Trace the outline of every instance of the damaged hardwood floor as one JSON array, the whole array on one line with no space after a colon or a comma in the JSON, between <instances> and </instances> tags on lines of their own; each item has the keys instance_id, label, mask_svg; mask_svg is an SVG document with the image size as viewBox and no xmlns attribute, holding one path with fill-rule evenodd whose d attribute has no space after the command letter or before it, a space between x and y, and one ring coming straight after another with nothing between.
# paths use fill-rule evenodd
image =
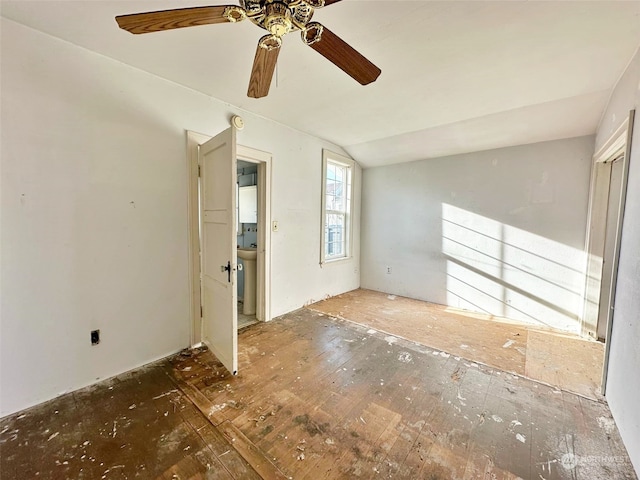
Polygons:
<instances>
[{"instance_id":1,"label":"damaged hardwood floor","mask_svg":"<svg viewBox=\"0 0 640 480\"><path fill-rule=\"evenodd\" d=\"M637 479L606 404L572 394L324 314L302 309L268 323L258 323L239 332L239 375L232 378L208 350L176 356L0 420L0 478L6 480L30 478L160 478L183 479L213 478L326 479L381 478L444 480L475 479L552 480Z\"/></svg>"},{"instance_id":2,"label":"damaged hardwood floor","mask_svg":"<svg viewBox=\"0 0 640 480\"><path fill-rule=\"evenodd\" d=\"M0 479L70 479L149 478L174 479L180 478L255 479L261 478L239 454L228 441L185 396L167 374L167 362L162 361L69 394L0 420Z\"/></svg>"}]
</instances>

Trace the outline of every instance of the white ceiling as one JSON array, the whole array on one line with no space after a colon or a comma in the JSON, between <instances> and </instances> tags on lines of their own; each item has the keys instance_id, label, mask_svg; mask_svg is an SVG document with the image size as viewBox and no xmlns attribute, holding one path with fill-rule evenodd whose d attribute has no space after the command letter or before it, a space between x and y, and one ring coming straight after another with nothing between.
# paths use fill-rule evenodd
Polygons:
<instances>
[{"instance_id":1,"label":"white ceiling","mask_svg":"<svg viewBox=\"0 0 640 480\"><path fill-rule=\"evenodd\" d=\"M278 72L267 98L251 99L245 95L257 41L265 32L249 22L205 26L134 36L116 27L115 15L200 5L237 4L237 0L69 1L1 1L2 16L191 88L241 108L341 145L366 167L594 133L611 90L640 44L640 1L569 2L505 1L375 1L347 0L316 11L314 20L323 23L383 70L377 82L363 87L302 43L298 32L286 36L279 59Z\"/></svg>"}]
</instances>

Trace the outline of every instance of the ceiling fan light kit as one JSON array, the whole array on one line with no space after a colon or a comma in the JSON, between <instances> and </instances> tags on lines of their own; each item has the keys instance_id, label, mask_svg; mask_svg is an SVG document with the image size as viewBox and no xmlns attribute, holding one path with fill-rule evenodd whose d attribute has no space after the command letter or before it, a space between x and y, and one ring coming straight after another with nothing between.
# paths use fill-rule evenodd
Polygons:
<instances>
[{"instance_id":1,"label":"ceiling fan light kit","mask_svg":"<svg viewBox=\"0 0 640 480\"><path fill-rule=\"evenodd\" d=\"M241 0L241 6L231 5L185 8L117 16L116 20L120 28L135 34L149 33L194 26L223 23L236 23L247 18L270 33L259 40L252 69L248 91L248 97L261 98L268 94L282 41L282 36L296 30L300 30L303 42L333 63L361 84L366 85L376 80L382 71L340 38L321 24L310 21L316 8L322 8L341 0Z\"/></svg>"}]
</instances>

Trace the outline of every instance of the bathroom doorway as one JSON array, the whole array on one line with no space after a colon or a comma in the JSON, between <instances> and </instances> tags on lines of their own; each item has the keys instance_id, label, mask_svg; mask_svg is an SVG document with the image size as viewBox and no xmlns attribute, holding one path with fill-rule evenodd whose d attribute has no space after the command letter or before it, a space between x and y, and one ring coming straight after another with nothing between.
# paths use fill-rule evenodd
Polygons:
<instances>
[{"instance_id":1,"label":"bathroom doorway","mask_svg":"<svg viewBox=\"0 0 640 480\"><path fill-rule=\"evenodd\" d=\"M243 303L239 305L238 329L257 321L267 321L271 319L270 296L271 257L270 253L271 211L270 203L271 169L271 154L238 144L236 151L237 165L245 165L245 173L239 168L241 174L250 172L249 168L253 169L255 178L256 206L255 223L246 222L245 235L237 246L249 249L255 248L255 313L248 316L250 321L243 324L244 296L244 276L247 272L241 253L238 257L238 264L242 263L242 270L236 272L238 295L242 293ZM189 283L191 299L191 345L199 345L202 341L201 276L200 267L200 234L199 230L200 206L199 198L200 184L198 168L198 146L209 140L211 136L187 131L187 157L189 177L188 193L189 241ZM242 223L237 222L236 226L237 240L241 239ZM236 206L239 206L240 185L238 181L238 187L234 193L236 197ZM243 183L250 180L243 179ZM238 265L231 266L237 269ZM242 279L243 285L239 287Z\"/></svg>"},{"instance_id":2,"label":"bathroom doorway","mask_svg":"<svg viewBox=\"0 0 640 480\"><path fill-rule=\"evenodd\" d=\"M238 265L236 289L237 287L237 301L238 331L257 322L256 294L257 290L257 264L258 230L263 227L258 216L258 203L259 197L258 186L258 163L237 159L236 207L236 228L237 234L236 238Z\"/></svg>"}]
</instances>

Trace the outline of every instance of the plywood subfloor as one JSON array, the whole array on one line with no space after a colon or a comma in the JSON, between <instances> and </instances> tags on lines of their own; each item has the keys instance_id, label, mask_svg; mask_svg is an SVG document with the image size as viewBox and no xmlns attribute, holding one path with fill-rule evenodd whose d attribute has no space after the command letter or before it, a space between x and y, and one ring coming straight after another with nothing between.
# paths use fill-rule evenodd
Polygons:
<instances>
[{"instance_id":1,"label":"plywood subfloor","mask_svg":"<svg viewBox=\"0 0 640 480\"><path fill-rule=\"evenodd\" d=\"M590 398L599 399L604 350L603 343L587 340L549 328L539 327L516 321L463 311L439 305L369 290L359 289L312 304L309 308L335 317L342 318L434 348L504 370L529 377Z\"/></svg>"},{"instance_id":2,"label":"plywood subfloor","mask_svg":"<svg viewBox=\"0 0 640 480\"><path fill-rule=\"evenodd\" d=\"M0 477L4 480L31 478L165 478L170 479L231 478L252 479L258 471L266 479L409 479L450 480L495 479L552 480L637 479L606 404L572 394L352 323L303 309L273 321L250 326L239 333L239 375L233 378L208 350L169 359L0 420Z\"/></svg>"}]
</instances>

